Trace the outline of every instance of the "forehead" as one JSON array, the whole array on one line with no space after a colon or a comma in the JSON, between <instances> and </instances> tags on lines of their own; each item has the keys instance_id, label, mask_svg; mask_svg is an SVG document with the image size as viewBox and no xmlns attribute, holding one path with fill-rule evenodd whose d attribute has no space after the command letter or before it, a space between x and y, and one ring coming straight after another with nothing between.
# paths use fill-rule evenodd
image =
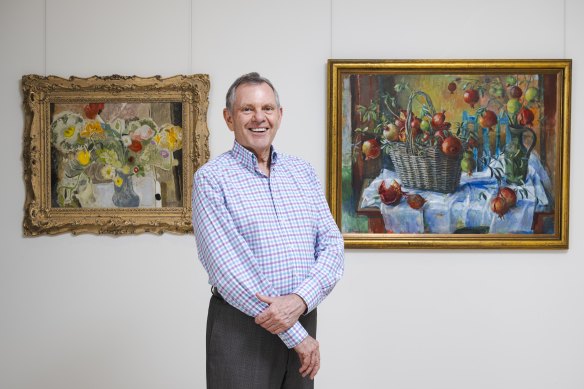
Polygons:
<instances>
[{"instance_id":1,"label":"forehead","mask_svg":"<svg viewBox=\"0 0 584 389\"><path fill-rule=\"evenodd\" d=\"M237 87L235 91L235 105L252 104L276 104L276 100L275 95L272 89L269 85L265 83L257 84L243 84Z\"/></svg>"}]
</instances>

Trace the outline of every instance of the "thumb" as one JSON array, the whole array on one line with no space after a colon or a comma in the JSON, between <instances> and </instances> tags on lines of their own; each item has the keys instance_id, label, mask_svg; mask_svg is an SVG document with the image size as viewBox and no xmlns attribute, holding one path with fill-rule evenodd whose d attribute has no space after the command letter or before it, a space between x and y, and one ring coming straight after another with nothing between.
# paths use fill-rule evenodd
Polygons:
<instances>
[{"instance_id":1,"label":"thumb","mask_svg":"<svg viewBox=\"0 0 584 389\"><path fill-rule=\"evenodd\" d=\"M256 293L256 295L259 300L268 304L272 304L274 302L274 298L267 296L265 296L259 293Z\"/></svg>"}]
</instances>

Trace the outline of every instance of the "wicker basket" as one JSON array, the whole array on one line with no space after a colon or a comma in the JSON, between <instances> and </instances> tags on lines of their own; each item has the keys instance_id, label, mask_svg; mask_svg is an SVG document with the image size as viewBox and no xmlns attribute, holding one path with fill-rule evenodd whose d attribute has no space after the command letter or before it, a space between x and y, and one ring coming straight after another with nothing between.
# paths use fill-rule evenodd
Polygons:
<instances>
[{"instance_id":1,"label":"wicker basket","mask_svg":"<svg viewBox=\"0 0 584 389\"><path fill-rule=\"evenodd\" d=\"M410 123L412 119L412 103L417 96L424 97L431 111L435 112L430 98L425 92L415 91L410 96L407 107L406 130L406 142L393 142L389 144L388 152L403 186L411 188L426 190L444 193L454 193L460 184L462 152L456 157L448 157L441 151L440 146L421 147L415 143Z\"/></svg>"}]
</instances>

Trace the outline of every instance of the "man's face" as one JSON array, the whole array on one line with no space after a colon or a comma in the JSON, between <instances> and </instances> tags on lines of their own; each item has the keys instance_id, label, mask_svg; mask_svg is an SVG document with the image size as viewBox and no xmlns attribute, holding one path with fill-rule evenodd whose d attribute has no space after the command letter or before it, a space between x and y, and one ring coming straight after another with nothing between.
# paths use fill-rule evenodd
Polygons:
<instances>
[{"instance_id":1,"label":"man's face","mask_svg":"<svg viewBox=\"0 0 584 389\"><path fill-rule=\"evenodd\" d=\"M265 83L259 84L245 84L238 86L235 92L235 101L232 108L232 112L224 108L224 118L230 130L234 132L235 138L237 142L247 149L255 153L258 158L268 158L270 147L279 127L283 111L282 108L278 108L276 102L275 95L271 87Z\"/></svg>"}]
</instances>

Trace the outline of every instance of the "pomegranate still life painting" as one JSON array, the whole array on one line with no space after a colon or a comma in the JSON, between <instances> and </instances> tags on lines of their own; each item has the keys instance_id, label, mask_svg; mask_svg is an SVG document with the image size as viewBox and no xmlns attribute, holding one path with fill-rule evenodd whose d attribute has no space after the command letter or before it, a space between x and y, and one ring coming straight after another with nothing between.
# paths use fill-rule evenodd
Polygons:
<instances>
[{"instance_id":1,"label":"pomegranate still life painting","mask_svg":"<svg viewBox=\"0 0 584 389\"><path fill-rule=\"evenodd\" d=\"M344 236L347 247L400 248L568 248L569 129L571 60L527 60L377 61L329 60L329 130L328 197L332 212Z\"/></svg>"}]
</instances>

